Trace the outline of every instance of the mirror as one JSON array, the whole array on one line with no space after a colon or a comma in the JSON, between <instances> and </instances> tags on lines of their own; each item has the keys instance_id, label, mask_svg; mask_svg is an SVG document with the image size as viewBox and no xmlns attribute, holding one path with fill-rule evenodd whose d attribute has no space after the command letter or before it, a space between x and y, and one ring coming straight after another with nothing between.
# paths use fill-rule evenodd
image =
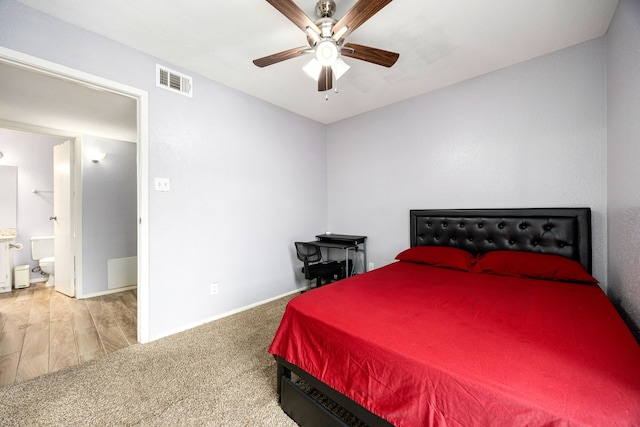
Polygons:
<instances>
[{"instance_id":1,"label":"mirror","mask_svg":"<svg viewBox=\"0 0 640 427\"><path fill-rule=\"evenodd\" d=\"M17 229L17 177L18 170L17 166L0 166L0 229L8 228L13 229Z\"/></svg>"}]
</instances>

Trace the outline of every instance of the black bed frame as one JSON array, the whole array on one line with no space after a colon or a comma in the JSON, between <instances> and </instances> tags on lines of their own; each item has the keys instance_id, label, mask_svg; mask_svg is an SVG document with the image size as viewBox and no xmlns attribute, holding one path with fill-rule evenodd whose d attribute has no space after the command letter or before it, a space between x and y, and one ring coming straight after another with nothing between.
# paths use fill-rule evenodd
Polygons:
<instances>
[{"instance_id":1,"label":"black bed frame","mask_svg":"<svg viewBox=\"0 0 640 427\"><path fill-rule=\"evenodd\" d=\"M591 227L591 208L531 208L527 209L496 209L410 210L410 246L449 246L464 249L474 254L480 254L496 250L515 250L560 255L580 262L591 275L592 270ZM277 385L281 408L301 426L322 427L338 426L345 427L351 425L327 409L298 386L292 379L292 373L352 414L369 427L389 427L390 423L367 410L349 398L323 383L300 368L279 357L277 361Z\"/></svg>"}]
</instances>

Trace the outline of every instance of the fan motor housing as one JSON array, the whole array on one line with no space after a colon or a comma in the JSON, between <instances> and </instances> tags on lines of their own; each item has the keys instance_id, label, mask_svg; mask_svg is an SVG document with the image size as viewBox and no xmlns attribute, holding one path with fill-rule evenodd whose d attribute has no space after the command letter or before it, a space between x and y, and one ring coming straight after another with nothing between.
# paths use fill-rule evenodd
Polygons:
<instances>
[{"instance_id":1,"label":"fan motor housing","mask_svg":"<svg viewBox=\"0 0 640 427\"><path fill-rule=\"evenodd\" d=\"M332 17L335 12L336 8L336 4L334 0L321 0L317 2L315 11L318 18Z\"/></svg>"}]
</instances>

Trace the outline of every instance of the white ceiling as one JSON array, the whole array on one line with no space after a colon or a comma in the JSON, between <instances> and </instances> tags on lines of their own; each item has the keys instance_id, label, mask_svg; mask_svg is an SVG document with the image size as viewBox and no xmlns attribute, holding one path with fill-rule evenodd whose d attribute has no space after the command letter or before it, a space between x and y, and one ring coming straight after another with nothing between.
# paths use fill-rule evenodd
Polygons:
<instances>
[{"instance_id":1,"label":"white ceiling","mask_svg":"<svg viewBox=\"0 0 640 427\"><path fill-rule=\"evenodd\" d=\"M346 41L400 53L399 61L390 69L345 57L351 68L338 82L339 93L319 93L315 82L302 71L309 57L294 58L265 68L258 68L252 63L254 59L306 44L306 35L265 0L235 1L187 0L178 1L146 0L111 0L103 2L80 0L18 0L26 5L159 58L168 66L178 66L190 73L200 75L322 123L330 123L402 100L604 35L615 11L618 0L395 0L350 35ZM357 0L337 0L336 19L342 17ZM316 0L297 0L297 4L313 19Z\"/></svg>"}]
</instances>

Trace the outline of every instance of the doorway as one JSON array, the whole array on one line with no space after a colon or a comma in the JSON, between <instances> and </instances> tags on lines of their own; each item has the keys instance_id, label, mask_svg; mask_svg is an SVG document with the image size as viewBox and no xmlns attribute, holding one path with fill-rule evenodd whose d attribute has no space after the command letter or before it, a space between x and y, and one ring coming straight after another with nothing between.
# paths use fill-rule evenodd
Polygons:
<instances>
[{"instance_id":1,"label":"doorway","mask_svg":"<svg viewBox=\"0 0 640 427\"><path fill-rule=\"evenodd\" d=\"M55 290L70 297L88 298L133 288L136 284L137 232L136 143L86 135L71 138L39 133L0 128L0 144L6 154L0 163L13 165L20 174L12 204L18 219L11 228L18 228L18 235L15 242L24 248L13 252L14 265L32 269L29 279L31 283L48 280L49 276L33 271L39 264L31 258L31 238L54 236L55 252L45 256L55 256ZM106 158L92 161L96 152L102 152Z\"/></svg>"},{"instance_id":2,"label":"doorway","mask_svg":"<svg viewBox=\"0 0 640 427\"><path fill-rule=\"evenodd\" d=\"M66 85L83 93L82 99L109 96L117 102L123 100L134 100L136 108L135 127L135 135L137 151L137 266L138 299L137 312L139 342L144 343L149 341L149 253L148 243L149 239L148 220L148 95L145 91L75 70L12 50L0 47L0 67L6 67L13 71L18 70L21 83L11 85L25 91L32 86L27 82L29 78L39 79L46 78L50 82L51 90L43 89L41 84L37 86L41 93L46 92L49 99L59 99L51 94L56 86ZM20 129L26 126L37 126L43 131L48 128L53 130L53 134L60 134L61 130L49 127L47 123L38 123L36 118L43 115L33 112L38 108L47 109L46 101L31 94L16 93L15 102L24 104L24 97L29 97L28 103L30 111L22 116L12 116L5 111L0 116L0 126L15 129ZM14 108L17 113L21 112L21 108ZM79 111L78 115L82 115L85 111ZM57 113L57 109L51 113Z\"/></svg>"},{"instance_id":3,"label":"doorway","mask_svg":"<svg viewBox=\"0 0 640 427\"><path fill-rule=\"evenodd\" d=\"M55 243L66 242L68 247L56 248L55 288L46 286L47 277L32 271L29 287L0 295L0 359L4 367L0 371L0 387L20 382L103 356L137 342L137 290L121 287L95 297L95 284L101 281L107 290L107 278L94 267L106 264L105 252L113 253L113 245L135 251L136 215L135 144L87 136L71 139L0 128L0 144L5 154L3 163L8 162L16 170L13 227L18 229L17 243L25 248L11 252L16 265L29 264L31 268L39 266L31 258L30 237L49 235L57 228L66 228L63 239L59 230L55 231ZM86 256L78 264L78 272L86 271L86 290L82 299L72 299L75 290L69 277L73 264L71 236L89 240L83 247ZM80 203L90 218L86 220L81 233L72 233L71 182L84 183L76 193L85 196ZM82 182L71 172L75 152L84 153L95 147L103 147L110 153L108 164L99 164L80 156L84 171ZM131 236L123 237L112 230L106 238L94 239L96 229L103 231L112 219L128 226L117 227ZM126 209L120 209L126 200Z\"/></svg>"}]
</instances>

